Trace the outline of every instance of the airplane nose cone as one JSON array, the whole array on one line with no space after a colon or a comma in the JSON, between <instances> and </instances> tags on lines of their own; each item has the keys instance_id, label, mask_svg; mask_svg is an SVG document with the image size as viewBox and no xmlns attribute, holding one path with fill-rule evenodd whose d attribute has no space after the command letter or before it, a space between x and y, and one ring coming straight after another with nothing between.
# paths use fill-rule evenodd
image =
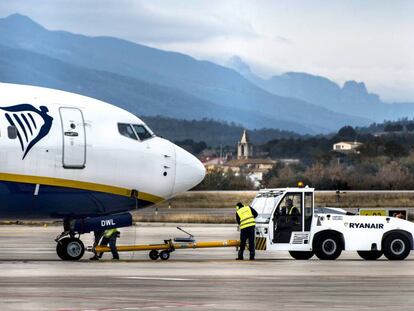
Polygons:
<instances>
[{"instance_id":1,"label":"airplane nose cone","mask_svg":"<svg viewBox=\"0 0 414 311\"><path fill-rule=\"evenodd\" d=\"M183 192L188 190L192 188L198 184L204 179L205 175L205 169L202 163L194 156L182 148L175 145L176 155L176 163L175 182L173 192L173 194Z\"/></svg>"}]
</instances>

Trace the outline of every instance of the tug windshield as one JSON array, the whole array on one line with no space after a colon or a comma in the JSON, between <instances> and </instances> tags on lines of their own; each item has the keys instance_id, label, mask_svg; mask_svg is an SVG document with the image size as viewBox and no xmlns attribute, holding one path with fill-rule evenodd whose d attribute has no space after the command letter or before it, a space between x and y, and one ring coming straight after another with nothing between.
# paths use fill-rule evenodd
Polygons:
<instances>
[{"instance_id":1,"label":"tug windshield","mask_svg":"<svg viewBox=\"0 0 414 311\"><path fill-rule=\"evenodd\" d=\"M260 193L256 196L251 205L258 213L259 215L264 214L268 214L270 215L277 202L279 201L280 197L282 194L282 192L268 192L264 193Z\"/></svg>"}]
</instances>

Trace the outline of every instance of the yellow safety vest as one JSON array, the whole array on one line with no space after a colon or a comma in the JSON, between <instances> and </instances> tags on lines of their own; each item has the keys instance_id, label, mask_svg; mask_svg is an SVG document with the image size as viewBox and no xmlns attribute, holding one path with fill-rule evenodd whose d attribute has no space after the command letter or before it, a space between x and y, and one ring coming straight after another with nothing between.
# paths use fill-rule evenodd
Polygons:
<instances>
[{"instance_id":1,"label":"yellow safety vest","mask_svg":"<svg viewBox=\"0 0 414 311\"><path fill-rule=\"evenodd\" d=\"M105 230L104 235L105 238L109 238L114 234L120 231L117 230L119 229L114 228L112 229Z\"/></svg>"},{"instance_id":2,"label":"yellow safety vest","mask_svg":"<svg viewBox=\"0 0 414 311\"><path fill-rule=\"evenodd\" d=\"M298 212L298 209L294 206L292 206L289 210L288 215L292 215L294 210L296 209Z\"/></svg>"},{"instance_id":3,"label":"yellow safety vest","mask_svg":"<svg viewBox=\"0 0 414 311\"><path fill-rule=\"evenodd\" d=\"M255 226L255 220L253 215L249 206L243 206L243 207L238 209L237 212L238 217L239 215L240 221L240 229L243 229L248 227Z\"/></svg>"}]
</instances>

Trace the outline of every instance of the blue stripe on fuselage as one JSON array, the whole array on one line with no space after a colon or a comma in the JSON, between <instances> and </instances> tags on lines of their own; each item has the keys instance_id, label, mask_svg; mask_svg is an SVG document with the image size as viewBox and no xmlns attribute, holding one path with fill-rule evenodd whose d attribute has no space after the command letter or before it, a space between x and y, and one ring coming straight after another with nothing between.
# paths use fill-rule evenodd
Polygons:
<instances>
[{"instance_id":1,"label":"blue stripe on fuselage","mask_svg":"<svg viewBox=\"0 0 414 311\"><path fill-rule=\"evenodd\" d=\"M150 202L141 200L137 202L135 198L118 195L92 191L61 187L41 185L38 195L34 196L36 185L34 184L0 181L0 219L6 220L35 219L56 218L61 219L67 217L81 218L91 216L105 215L123 212L133 210L137 208L145 207L154 204Z\"/></svg>"}]
</instances>

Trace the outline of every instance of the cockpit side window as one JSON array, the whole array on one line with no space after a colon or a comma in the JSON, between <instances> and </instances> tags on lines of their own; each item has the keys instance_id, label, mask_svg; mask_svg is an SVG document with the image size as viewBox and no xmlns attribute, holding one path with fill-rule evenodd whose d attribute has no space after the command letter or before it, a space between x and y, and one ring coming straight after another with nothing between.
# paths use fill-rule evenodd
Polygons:
<instances>
[{"instance_id":1,"label":"cockpit side window","mask_svg":"<svg viewBox=\"0 0 414 311\"><path fill-rule=\"evenodd\" d=\"M138 140L131 125L129 124L122 123L118 123L118 130L121 135L135 140Z\"/></svg>"},{"instance_id":2,"label":"cockpit side window","mask_svg":"<svg viewBox=\"0 0 414 311\"><path fill-rule=\"evenodd\" d=\"M149 138L153 137L153 135L145 126L141 125L133 125L135 131L141 141L145 140Z\"/></svg>"}]
</instances>

